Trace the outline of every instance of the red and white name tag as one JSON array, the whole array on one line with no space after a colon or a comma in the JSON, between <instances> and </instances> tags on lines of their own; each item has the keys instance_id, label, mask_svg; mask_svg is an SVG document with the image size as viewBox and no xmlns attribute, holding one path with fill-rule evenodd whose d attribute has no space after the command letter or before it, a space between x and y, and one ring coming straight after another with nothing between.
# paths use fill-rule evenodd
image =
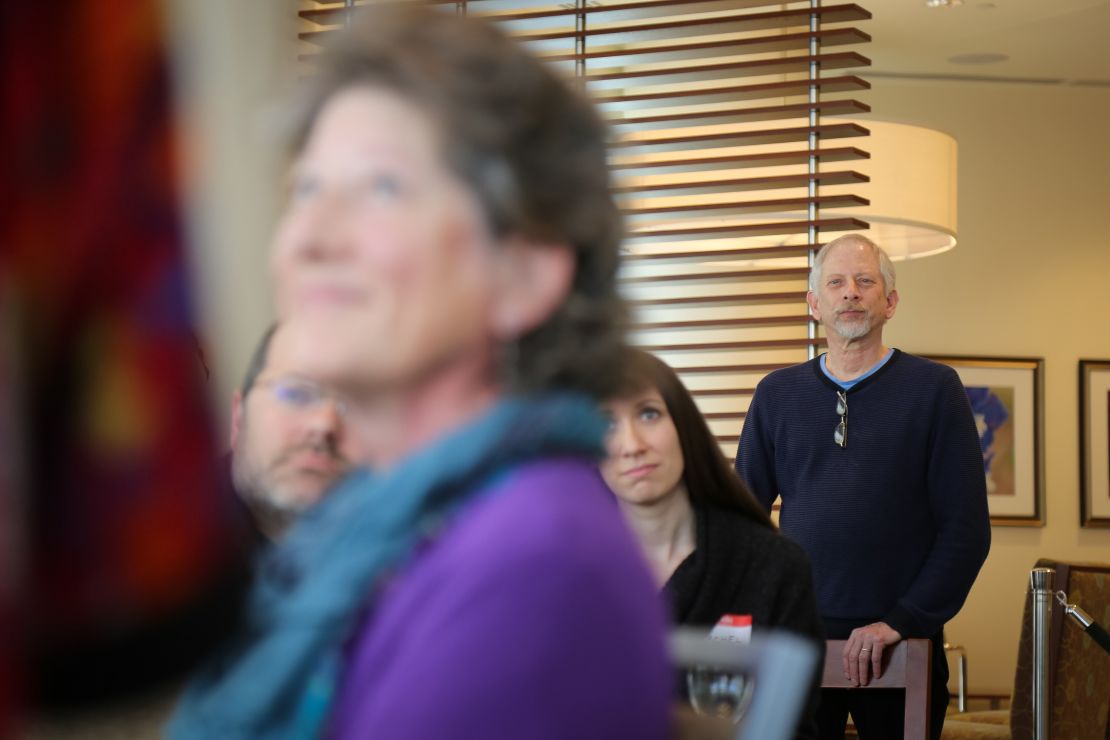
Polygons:
<instances>
[{"instance_id":1,"label":"red and white name tag","mask_svg":"<svg viewBox=\"0 0 1110 740\"><path fill-rule=\"evenodd\" d=\"M738 615L726 614L721 617L709 634L709 639L714 639L745 643L751 642L752 618L751 614Z\"/></svg>"}]
</instances>

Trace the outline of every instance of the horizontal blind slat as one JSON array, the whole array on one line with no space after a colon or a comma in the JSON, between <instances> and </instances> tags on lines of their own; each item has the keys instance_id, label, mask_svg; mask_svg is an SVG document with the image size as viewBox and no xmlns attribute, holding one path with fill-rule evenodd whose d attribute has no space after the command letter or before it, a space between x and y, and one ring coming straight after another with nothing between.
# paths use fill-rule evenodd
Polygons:
<instances>
[{"instance_id":1,"label":"horizontal blind slat","mask_svg":"<svg viewBox=\"0 0 1110 740\"><path fill-rule=\"evenodd\" d=\"M701 295L679 296L656 299L630 299L629 303L634 307L670 305L683 305L688 304L697 305L709 303L729 303L739 301L752 301L769 303L802 300L806 297L807 291L785 291L779 292L721 295Z\"/></svg>"},{"instance_id":2,"label":"horizontal blind slat","mask_svg":"<svg viewBox=\"0 0 1110 740\"><path fill-rule=\"evenodd\" d=\"M805 325L811 320L807 313L791 315L755 317L712 319L652 321L634 322L630 328L638 331L648 329L717 328L733 328L750 326Z\"/></svg>"},{"instance_id":3,"label":"horizontal blind slat","mask_svg":"<svg viewBox=\"0 0 1110 740\"><path fill-rule=\"evenodd\" d=\"M610 168L614 170L652 168L668 168L690 165L726 164L732 167L759 167L777 165L805 164L811 154L806 150L767 152L745 154L746 147L716 148L679 152L660 152L644 154L610 155ZM871 155L866 151L856 147L840 147L824 148L818 147L812 154L821 162L838 162L868 159Z\"/></svg>"},{"instance_id":4,"label":"horizontal blind slat","mask_svg":"<svg viewBox=\"0 0 1110 740\"><path fill-rule=\"evenodd\" d=\"M704 350L728 350L790 348L801 348L820 345L825 340L813 339L770 339L766 340L745 340L713 342L668 343L660 344L644 344L644 348L655 352L699 349Z\"/></svg>"},{"instance_id":5,"label":"horizontal blind slat","mask_svg":"<svg viewBox=\"0 0 1110 740\"><path fill-rule=\"evenodd\" d=\"M712 177L708 176L696 179L690 174L683 176L665 177L645 182L619 181L613 189L615 193L650 192L656 190L677 190L728 186L733 191L768 190L806 187L811 182L821 185L833 185L870 182L869 177L857 171L850 170L809 174L768 176L747 178L731 176Z\"/></svg>"},{"instance_id":6,"label":"horizontal blind slat","mask_svg":"<svg viewBox=\"0 0 1110 740\"><path fill-rule=\"evenodd\" d=\"M747 60L713 58L690 64L677 63L661 65L630 65L625 68L611 68L587 73L584 77L587 83L609 80L655 77L670 75L684 75L689 76L702 73L726 70L749 73L755 75L782 74L807 71L811 63L820 65L823 70L834 70L864 67L871 65L871 60L855 52L842 52L829 54L789 56L769 59Z\"/></svg>"},{"instance_id":7,"label":"horizontal blind slat","mask_svg":"<svg viewBox=\"0 0 1110 740\"><path fill-rule=\"evenodd\" d=\"M621 11L708 4L713 0L633 0L628 2L596 3L580 9L567 5L549 6L541 6L524 10L480 12L473 14L498 21L524 20L576 14L581 11L587 13ZM346 9L345 5L331 8L299 10L298 15L302 18L318 23L327 24L340 22ZM782 4L773 0L718 0L734 8L746 8ZM458 0L424 0L427 5L457 5ZM471 6L481 7L481 1L469 0ZM355 8L361 7L369 3L356 1Z\"/></svg>"},{"instance_id":8,"label":"horizontal blind slat","mask_svg":"<svg viewBox=\"0 0 1110 740\"><path fill-rule=\"evenodd\" d=\"M677 121L725 117L747 121L758 121L777 120L807 116L812 110L822 115L858 115L870 112L870 106L855 100L846 99L814 103L807 103L771 106L733 107L720 107L713 109L692 110L684 112L665 111L657 112L656 108L642 114L638 111L630 115L612 114L606 117L611 126L640 125L647 123Z\"/></svg>"},{"instance_id":9,"label":"horizontal blind slat","mask_svg":"<svg viewBox=\"0 0 1110 740\"><path fill-rule=\"evenodd\" d=\"M750 84L742 84L734 80L712 80L701 84L687 83L676 83L669 85L638 86L631 88L632 92L623 88L613 89L601 89L591 88L589 92L595 101L602 105L615 102L625 103L652 100L664 100L685 97L710 97L728 95L730 100L743 101L806 95L812 85L822 93L850 92L870 89L870 82L852 74L822 78L815 86L811 81L802 79Z\"/></svg>"},{"instance_id":10,"label":"horizontal blind slat","mask_svg":"<svg viewBox=\"0 0 1110 740\"><path fill-rule=\"evenodd\" d=\"M760 200L720 200L698 199L694 196L676 196L672 198L656 198L642 199L643 205L628 206L622 209L629 216L648 214L679 212L692 212L725 209L753 211L784 211L805 209L811 202L823 209L869 205L870 201L863 197L851 194L840 195L793 198L768 198ZM653 204L653 200L665 201L671 200L675 202Z\"/></svg>"},{"instance_id":11,"label":"horizontal blind slat","mask_svg":"<svg viewBox=\"0 0 1110 740\"><path fill-rule=\"evenodd\" d=\"M856 231L866 229L869 225L860 219L852 218L833 219L801 220L769 223L719 224L642 227L633 232L630 236L660 236L712 234L791 234L804 233L812 226L820 231Z\"/></svg>"},{"instance_id":12,"label":"horizontal blind slat","mask_svg":"<svg viewBox=\"0 0 1110 740\"><path fill-rule=\"evenodd\" d=\"M785 33L754 37L732 37L727 34L711 35L664 41L656 40L596 47L593 51L579 52L554 51L540 54L545 60L554 62L563 61L590 60L651 54L670 54L700 50L731 48L750 53L760 53L804 50L808 48L811 40L815 40L823 47L846 45L870 41L870 36L854 26L813 32Z\"/></svg>"},{"instance_id":13,"label":"horizontal blind slat","mask_svg":"<svg viewBox=\"0 0 1110 740\"><path fill-rule=\"evenodd\" d=\"M660 145L710 141L740 141L751 145L792 143L808 140L811 133L824 140L867 136L870 131L856 123L838 123L813 126L786 126L777 128L752 130L725 124L713 126L692 126L685 130L680 128L642 134L631 134L618 137L612 142L612 146L625 148L639 146L643 147Z\"/></svg>"}]
</instances>

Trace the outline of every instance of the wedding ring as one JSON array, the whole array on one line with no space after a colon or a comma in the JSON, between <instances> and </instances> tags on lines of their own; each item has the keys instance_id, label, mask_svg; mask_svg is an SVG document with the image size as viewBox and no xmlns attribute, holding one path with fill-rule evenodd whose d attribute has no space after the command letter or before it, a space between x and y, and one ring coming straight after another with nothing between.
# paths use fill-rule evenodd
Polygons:
<instances>
[{"instance_id":1,"label":"wedding ring","mask_svg":"<svg viewBox=\"0 0 1110 740\"><path fill-rule=\"evenodd\" d=\"M872 650L869 648L862 648L860 652L869 652Z\"/></svg>"}]
</instances>

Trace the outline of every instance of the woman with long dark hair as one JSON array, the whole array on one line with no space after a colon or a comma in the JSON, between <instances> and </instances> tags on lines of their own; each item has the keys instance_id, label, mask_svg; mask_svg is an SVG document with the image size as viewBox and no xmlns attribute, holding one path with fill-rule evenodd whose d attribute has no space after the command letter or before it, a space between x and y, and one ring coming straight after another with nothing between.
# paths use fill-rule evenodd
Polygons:
<instances>
[{"instance_id":1,"label":"woman with long dark hair","mask_svg":"<svg viewBox=\"0 0 1110 740\"><path fill-rule=\"evenodd\" d=\"M750 616L754 630L775 628L792 631L812 640L823 648L824 640L808 559L800 547L780 535L767 514L727 462L688 390L670 367L646 351L627 350L617 392L601 404L608 421L607 457L600 468L604 479L617 498L622 513L638 539L657 581L669 596L676 624L713 627L727 616ZM817 737L814 716L818 684L816 675L810 700L799 726L798 737Z\"/></svg>"}]
</instances>

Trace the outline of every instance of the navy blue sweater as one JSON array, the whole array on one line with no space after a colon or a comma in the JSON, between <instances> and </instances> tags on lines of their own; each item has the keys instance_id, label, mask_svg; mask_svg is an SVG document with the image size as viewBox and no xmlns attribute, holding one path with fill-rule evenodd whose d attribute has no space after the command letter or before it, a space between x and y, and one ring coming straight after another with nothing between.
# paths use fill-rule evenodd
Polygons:
<instances>
[{"instance_id":1,"label":"navy blue sweater","mask_svg":"<svg viewBox=\"0 0 1110 740\"><path fill-rule=\"evenodd\" d=\"M780 525L783 533L800 544L812 561L819 613L825 618L885 622L905 637L932 637L961 607L989 550L990 532L982 457L974 419L962 384L952 368L895 350L885 366L847 391L847 447L834 443L838 386L823 373L817 359L769 374L757 387L743 427L735 468L766 508L781 496Z\"/></svg>"}]
</instances>

